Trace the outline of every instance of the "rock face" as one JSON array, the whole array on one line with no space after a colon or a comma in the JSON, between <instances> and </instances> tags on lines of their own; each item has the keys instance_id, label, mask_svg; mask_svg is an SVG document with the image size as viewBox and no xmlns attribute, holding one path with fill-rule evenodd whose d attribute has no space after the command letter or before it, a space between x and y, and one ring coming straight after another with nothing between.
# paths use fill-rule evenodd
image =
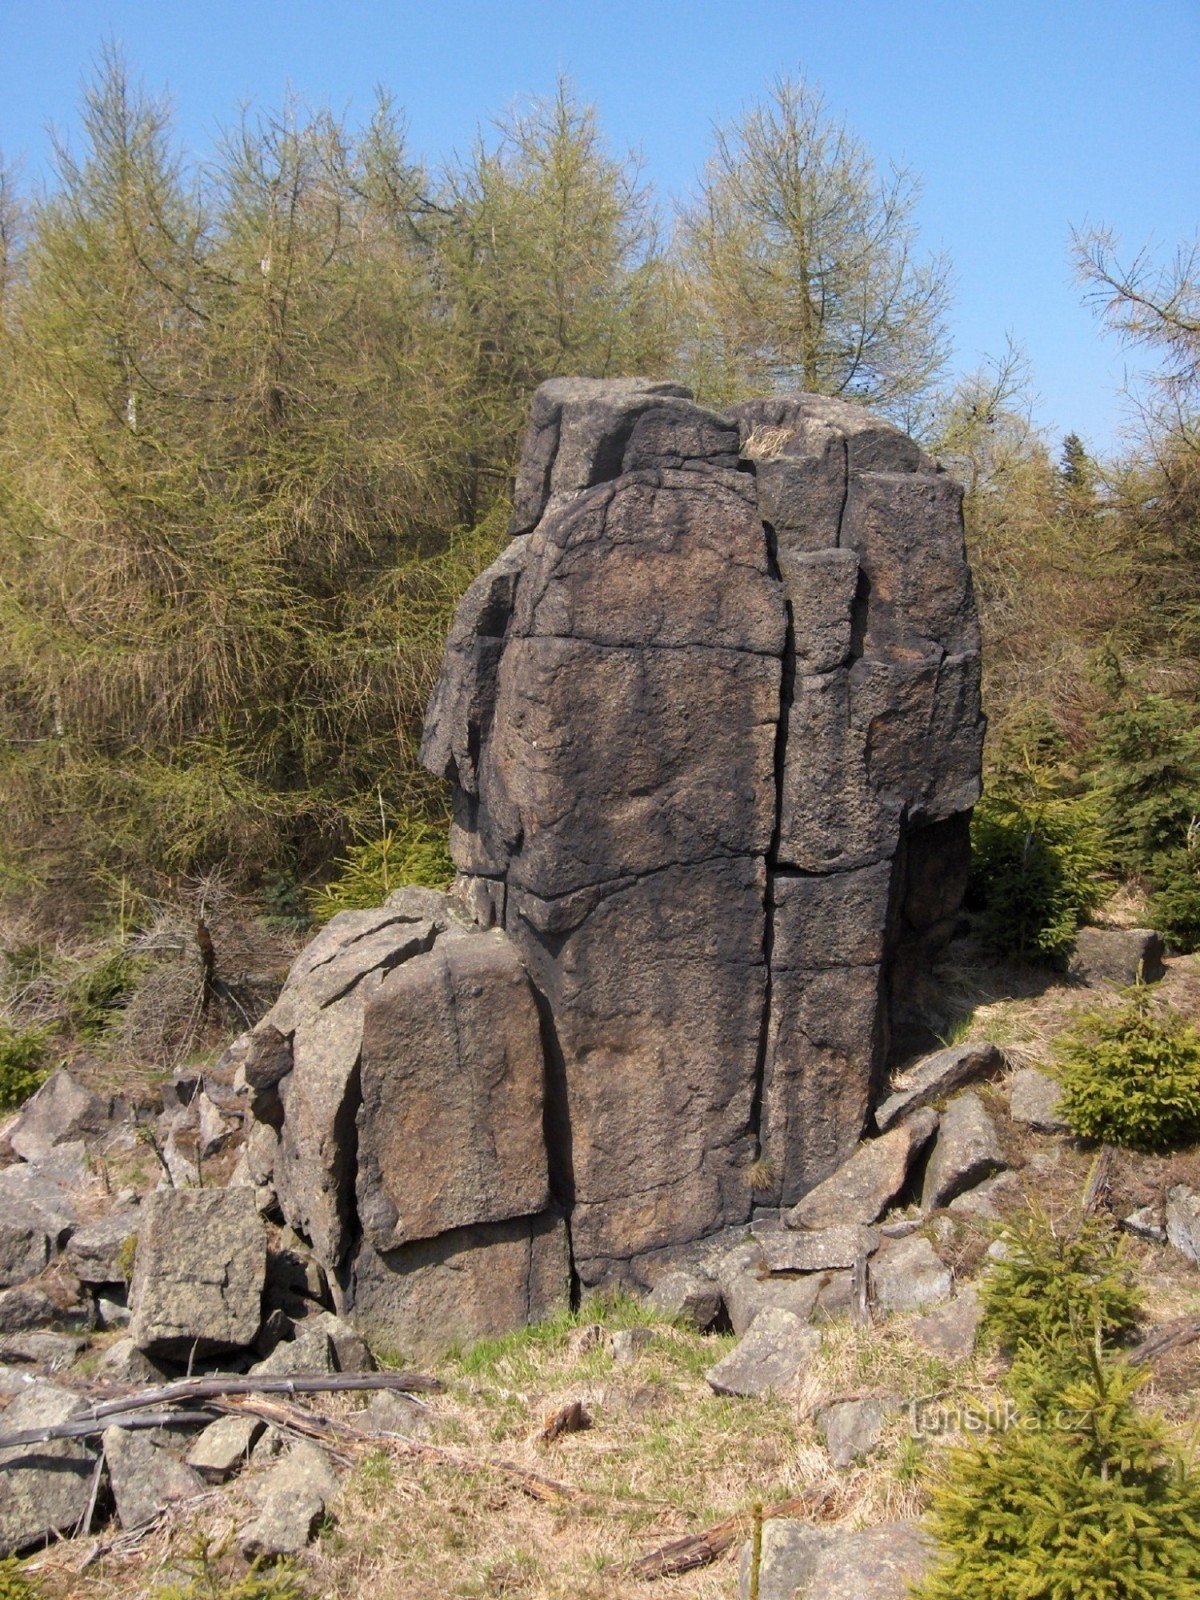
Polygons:
<instances>
[{"instance_id":1,"label":"rock face","mask_svg":"<svg viewBox=\"0 0 1200 1600\"><path fill-rule=\"evenodd\" d=\"M518 474L510 545L460 602L425 725L423 761L453 787L454 895L405 890L379 910L336 917L296 962L277 1003L253 1031L241 1061L254 1113L242 1179L310 1244L343 1308L377 1341L405 1350L504 1331L561 1303L570 1282L656 1284L692 1242L747 1223L755 1205L793 1207L846 1162L879 1100L892 1029L904 1026L911 980L955 927L966 878L967 823L980 786L979 644L956 485L898 430L852 406L807 395L712 413L674 384L556 380L537 391ZM774 1280L766 1297L741 1272L731 1318L849 1302L845 1240L788 1244L788 1251L830 1263L808 1282ZM912 1106L913 1116L872 1144L874 1187L857 1214L805 1217L808 1227L872 1221L900 1190L937 1117Z\"/></svg>"},{"instance_id":2,"label":"rock face","mask_svg":"<svg viewBox=\"0 0 1200 1600\"><path fill-rule=\"evenodd\" d=\"M511 937L540 993L550 1046L547 1116L551 1191L569 1213L575 1267L584 1284L639 1276L639 1259L748 1218L752 1195L792 1205L842 1161L863 1131L879 1089L893 1014L902 1011L908 976L953 929L964 886L967 817L979 790L978 630L963 545L959 489L901 433L854 407L810 396L749 404L724 417L695 406L677 386L561 379L538 390L517 481L512 544L461 602L426 726L424 761L456 788L452 850L474 904Z\"/></svg>"}]
</instances>

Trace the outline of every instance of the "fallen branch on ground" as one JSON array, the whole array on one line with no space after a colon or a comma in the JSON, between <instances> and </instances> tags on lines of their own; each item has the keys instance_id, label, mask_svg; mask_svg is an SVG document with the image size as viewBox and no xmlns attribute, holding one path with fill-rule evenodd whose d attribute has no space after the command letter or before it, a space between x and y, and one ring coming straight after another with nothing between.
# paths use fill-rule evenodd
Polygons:
<instances>
[{"instance_id":1,"label":"fallen branch on ground","mask_svg":"<svg viewBox=\"0 0 1200 1600\"><path fill-rule=\"evenodd\" d=\"M443 1387L439 1380L416 1373L375 1372L354 1374L300 1374L288 1376L230 1376L181 1380L154 1388L134 1391L92 1407L90 1416L74 1418L61 1423L0 1436L0 1449L43 1443L56 1439L85 1437L102 1432L106 1426L139 1426L134 1416L151 1409L182 1403L215 1402L236 1396L257 1395L293 1396L303 1394L386 1389L403 1393L440 1391ZM170 1413L164 1420L180 1420Z\"/></svg>"},{"instance_id":2,"label":"fallen branch on ground","mask_svg":"<svg viewBox=\"0 0 1200 1600\"><path fill-rule=\"evenodd\" d=\"M649 1581L678 1575L709 1564L720 1558L749 1527L752 1513L745 1510L696 1534L686 1536L659 1547L631 1563L629 1570L633 1576ZM815 1490L762 1509L763 1520L816 1512L825 1504L831 1492L827 1490Z\"/></svg>"},{"instance_id":3,"label":"fallen branch on ground","mask_svg":"<svg viewBox=\"0 0 1200 1600\"><path fill-rule=\"evenodd\" d=\"M1178 1319L1153 1330L1146 1338L1129 1352L1129 1361L1135 1365L1158 1359L1170 1351L1200 1339L1200 1318L1192 1317Z\"/></svg>"}]
</instances>

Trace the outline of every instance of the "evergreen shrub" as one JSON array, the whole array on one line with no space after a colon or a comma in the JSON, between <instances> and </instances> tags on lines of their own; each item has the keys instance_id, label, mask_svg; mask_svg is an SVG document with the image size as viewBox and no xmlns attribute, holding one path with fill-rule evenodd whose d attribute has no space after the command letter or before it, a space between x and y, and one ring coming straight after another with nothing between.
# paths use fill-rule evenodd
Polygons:
<instances>
[{"instance_id":1,"label":"evergreen shrub","mask_svg":"<svg viewBox=\"0 0 1200 1600\"><path fill-rule=\"evenodd\" d=\"M1026 1216L1009 1222L1001 1235L1006 1254L992 1262L980 1285L985 1331L1013 1360L1008 1387L1023 1404L1034 1407L1088 1370L1091 1346L1098 1340L1102 1348L1114 1348L1136 1325L1142 1303L1122 1239L1115 1239L1107 1222L1091 1217L1057 1227L1042 1209L1032 1206Z\"/></svg>"},{"instance_id":2,"label":"evergreen shrub","mask_svg":"<svg viewBox=\"0 0 1200 1600\"><path fill-rule=\"evenodd\" d=\"M1063 1090L1061 1109L1074 1134L1138 1150L1162 1151L1200 1137L1200 1032L1173 1011L1155 1012L1146 988L1138 986L1116 1011L1086 1014L1056 1045Z\"/></svg>"},{"instance_id":3,"label":"evergreen shrub","mask_svg":"<svg viewBox=\"0 0 1200 1600\"><path fill-rule=\"evenodd\" d=\"M17 1108L36 1090L46 1076L44 1062L47 1046L46 1036L41 1029L17 1030L0 1021L0 1112Z\"/></svg>"}]
</instances>

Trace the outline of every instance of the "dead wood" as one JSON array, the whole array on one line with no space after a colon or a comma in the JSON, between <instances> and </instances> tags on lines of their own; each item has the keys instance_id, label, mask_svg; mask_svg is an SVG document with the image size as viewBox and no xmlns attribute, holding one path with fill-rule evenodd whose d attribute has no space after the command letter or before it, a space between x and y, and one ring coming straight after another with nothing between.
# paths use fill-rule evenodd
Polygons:
<instances>
[{"instance_id":1,"label":"dead wood","mask_svg":"<svg viewBox=\"0 0 1200 1600\"><path fill-rule=\"evenodd\" d=\"M549 1445L565 1434L590 1429L592 1420L580 1401L573 1401L548 1417L540 1435L540 1440L543 1445Z\"/></svg>"},{"instance_id":2,"label":"dead wood","mask_svg":"<svg viewBox=\"0 0 1200 1600\"><path fill-rule=\"evenodd\" d=\"M89 1436L103 1431L106 1426L139 1426L132 1417L147 1410L184 1403L223 1401L235 1396L260 1395L294 1396L300 1394L386 1389L402 1392L435 1392L443 1388L439 1380L415 1373L305 1374L286 1376L229 1376L181 1380L154 1388L130 1391L122 1396L93 1405L90 1416L0 1436L0 1449L42 1443L55 1439ZM181 1420L175 1413L169 1413L166 1419L160 1417L157 1422ZM194 1413L185 1420L198 1420Z\"/></svg>"},{"instance_id":3,"label":"dead wood","mask_svg":"<svg viewBox=\"0 0 1200 1600\"><path fill-rule=\"evenodd\" d=\"M1154 1361L1171 1351L1200 1339L1200 1317L1185 1317L1163 1325L1153 1330L1148 1336L1129 1352L1130 1363L1137 1364Z\"/></svg>"},{"instance_id":4,"label":"dead wood","mask_svg":"<svg viewBox=\"0 0 1200 1600\"><path fill-rule=\"evenodd\" d=\"M686 1536L659 1547L634 1561L629 1568L632 1575L647 1581L674 1576L708 1565L720 1558L749 1527L753 1513L746 1511L734 1515L695 1534ZM816 1512L825 1504L829 1496L829 1490L815 1490L762 1509L762 1520Z\"/></svg>"}]
</instances>

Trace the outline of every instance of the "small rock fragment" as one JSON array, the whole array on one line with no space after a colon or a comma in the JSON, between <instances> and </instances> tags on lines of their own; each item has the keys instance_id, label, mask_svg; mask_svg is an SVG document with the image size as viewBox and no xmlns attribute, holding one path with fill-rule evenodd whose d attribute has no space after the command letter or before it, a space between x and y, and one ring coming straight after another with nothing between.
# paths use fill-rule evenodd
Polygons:
<instances>
[{"instance_id":1,"label":"small rock fragment","mask_svg":"<svg viewBox=\"0 0 1200 1600\"><path fill-rule=\"evenodd\" d=\"M627 1365L633 1363L654 1337L653 1329L643 1327L635 1327L618 1331L611 1335L610 1344L611 1355L616 1365Z\"/></svg>"},{"instance_id":2,"label":"small rock fragment","mask_svg":"<svg viewBox=\"0 0 1200 1600\"><path fill-rule=\"evenodd\" d=\"M884 1312L911 1311L928 1304L949 1299L952 1287L952 1275L936 1254L929 1240L920 1235L905 1239L885 1242L870 1263L870 1282L875 1303Z\"/></svg>"},{"instance_id":3,"label":"small rock fragment","mask_svg":"<svg viewBox=\"0 0 1200 1600\"><path fill-rule=\"evenodd\" d=\"M201 1491L203 1484L199 1476L168 1449L155 1444L149 1434L111 1426L103 1433L103 1448L113 1494L122 1528L128 1531L150 1522L170 1503L187 1499Z\"/></svg>"},{"instance_id":4,"label":"small rock fragment","mask_svg":"<svg viewBox=\"0 0 1200 1600\"><path fill-rule=\"evenodd\" d=\"M789 1388L820 1351L820 1335L791 1312L777 1309L766 1309L758 1313L742 1340L706 1373L708 1382L716 1394L738 1396L758 1396L769 1390L778 1393Z\"/></svg>"},{"instance_id":5,"label":"small rock fragment","mask_svg":"<svg viewBox=\"0 0 1200 1600\"><path fill-rule=\"evenodd\" d=\"M327 1508L337 1494L338 1481L328 1457L315 1446L307 1443L296 1443L272 1471L261 1490L260 1510L257 1519L241 1534L240 1545L245 1558L270 1560L302 1553L312 1538Z\"/></svg>"},{"instance_id":6,"label":"small rock fragment","mask_svg":"<svg viewBox=\"0 0 1200 1600\"><path fill-rule=\"evenodd\" d=\"M937 1112L922 1108L878 1138L861 1142L848 1160L800 1201L786 1217L788 1227L818 1230L849 1224L868 1225L876 1221L903 1190L912 1164L938 1128Z\"/></svg>"},{"instance_id":7,"label":"small rock fragment","mask_svg":"<svg viewBox=\"0 0 1200 1600\"><path fill-rule=\"evenodd\" d=\"M244 1466L255 1443L263 1431L264 1424L259 1418L228 1415L221 1417L204 1429L191 1445L185 1457L186 1464L200 1474L206 1481L223 1482Z\"/></svg>"},{"instance_id":8,"label":"small rock fragment","mask_svg":"<svg viewBox=\"0 0 1200 1600\"><path fill-rule=\"evenodd\" d=\"M1165 1225L1165 1216L1163 1208L1157 1205L1148 1205L1138 1209L1122 1220L1121 1226L1129 1233L1150 1242L1159 1243L1167 1242L1168 1237Z\"/></svg>"},{"instance_id":9,"label":"small rock fragment","mask_svg":"<svg viewBox=\"0 0 1200 1600\"><path fill-rule=\"evenodd\" d=\"M957 1090L1000 1070L1004 1063L1003 1055L994 1044L977 1042L947 1047L924 1058L905 1071L897 1087L875 1112L875 1125L882 1133L912 1111L932 1104Z\"/></svg>"},{"instance_id":10,"label":"small rock fragment","mask_svg":"<svg viewBox=\"0 0 1200 1600\"><path fill-rule=\"evenodd\" d=\"M1068 1125L1058 1108L1062 1093L1061 1084L1051 1076L1033 1067L1020 1069L1012 1078L1009 1093L1010 1115L1014 1122L1048 1133L1058 1133L1068 1131Z\"/></svg>"},{"instance_id":11,"label":"small rock fragment","mask_svg":"<svg viewBox=\"0 0 1200 1600\"><path fill-rule=\"evenodd\" d=\"M1173 1247L1193 1262L1200 1262L1200 1195L1185 1185L1176 1185L1168 1191L1166 1201L1166 1229L1167 1239Z\"/></svg>"},{"instance_id":12,"label":"small rock fragment","mask_svg":"<svg viewBox=\"0 0 1200 1600\"><path fill-rule=\"evenodd\" d=\"M967 1284L961 1287L952 1299L913 1319L908 1326L908 1333L928 1351L955 1363L970 1356L973 1350L982 1313L977 1291L973 1285Z\"/></svg>"},{"instance_id":13,"label":"small rock fragment","mask_svg":"<svg viewBox=\"0 0 1200 1600\"><path fill-rule=\"evenodd\" d=\"M992 1175L1006 1165L996 1128L978 1095L971 1090L956 1096L943 1111L935 1145L927 1166L921 1199L922 1207L927 1210L937 1209Z\"/></svg>"},{"instance_id":14,"label":"small rock fragment","mask_svg":"<svg viewBox=\"0 0 1200 1600\"><path fill-rule=\"evenodd\" d=\"M895 1396L880 1395L832 1402L821 1411L819 1419L831 1461L835 1467L844 1468L871 1453L879 1442L888 1419L896 1410Z\"/></svg>"}]
</instances>

